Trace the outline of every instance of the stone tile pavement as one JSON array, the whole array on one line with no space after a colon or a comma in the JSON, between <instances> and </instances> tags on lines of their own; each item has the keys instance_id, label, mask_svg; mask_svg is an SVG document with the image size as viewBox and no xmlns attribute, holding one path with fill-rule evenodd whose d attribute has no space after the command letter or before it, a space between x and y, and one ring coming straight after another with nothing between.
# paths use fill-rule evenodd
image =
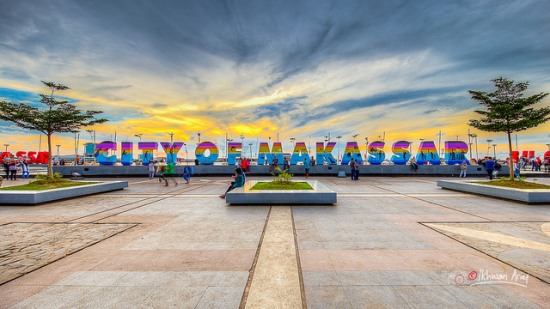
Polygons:
<instances>
[{"instance_id":1,"label":"stone tile pavement","mask_svg":"<svg viewBox=\"0 0 550 309\"><path fill-rule=\"evenodd\" d=\"M230 177L193 178L190 184L181 184L177 187L163 187L155 180L128 178L130 186L126 190L33 206L0 206L0 308L304 308L359 308L380 307L403 308L499 308L503 307L550 308L550 276L550 205L530 205L443 190L436 186L437 178L405 177L362 177L357 183L347 179L323 177L316 178L339 193L338 205L331 206L228 206L218 196L229 185ZM539 182L550 183L550 179L539 178Z\"/></svg>"}]
</instances>

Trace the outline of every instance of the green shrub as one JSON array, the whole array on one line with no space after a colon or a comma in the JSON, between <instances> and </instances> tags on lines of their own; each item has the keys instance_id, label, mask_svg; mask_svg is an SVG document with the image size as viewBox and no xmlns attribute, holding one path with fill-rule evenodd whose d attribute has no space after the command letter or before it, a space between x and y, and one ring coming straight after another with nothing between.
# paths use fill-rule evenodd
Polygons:
<instances>
[{"instance_id":1,"label":"green shrub","mask_svg":"<svg viewBox=\"0 0 550 309\"><path fill-rule=\"evenodd\" d=\"M274 176L276 176L276 179L272 181L275 183L291 183L292 181L293 174L288 173L288 170L283 170L280 168L278 166L272 174ZM279 172L279 174L278 175L275 173Z\"/></svg>"}]
</instances>

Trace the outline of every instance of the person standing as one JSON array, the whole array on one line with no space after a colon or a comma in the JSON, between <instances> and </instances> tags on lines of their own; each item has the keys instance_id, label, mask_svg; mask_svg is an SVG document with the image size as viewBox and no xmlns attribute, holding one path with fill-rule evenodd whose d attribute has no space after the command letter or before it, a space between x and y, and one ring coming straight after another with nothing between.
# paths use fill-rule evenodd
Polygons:
<instances>
[{"instance_id":1,"label":"person standing","mask_svg":"<svg viewBox=\"0 0 550 309\"><path fill-rule=\"evenodd\" d=\"M518 163L514 161L513 165L513 169L514 175L517 179L520 179L520 165L518 165Z\"/></svg>"},{"instance_id":2,"label":"person standing","mask_svg":"<svg viewBox=\"0 0 550 309\"><path fill-rule=\"evenodd\" d=\"M305 178L308 178L309 177L310 163L310 162L307 157L305 158L304 159L304 166L305 174Z\"/></svg>"},{"instance_id":3,"label":"person standing","mask_svg":"<svg viewBox=\"0 0 550 309\"><path fill-rule=\"evenodd\" d=\"M351 179L351 180L355 180L355 159L353 158L351 158L349 165L350 165Z\"/></svg>"},{"instance_id":4,"label":"person standing","mask_svg":"<svg viewBox=\"0 0 550 309\"><path fill-rule=\"evenodd\" d=\"M495 162L491 157L486 157L488 158L484 161L485 165L485 168L489 177L490 180L494 179L493 178L493 174Z\"/></svg>"},{"instance_id":5,"label":"person standing","mask_svg":"<svg viewBox=\"0 0 550 309\"><path fill-rule=\"evenodd\" d=\"M155 175L155 166L153 161L151 161L153 160L149 161L148 167L148 171L149 179L153 179Z\"/></svg>"},{"instance_id":6,"label":"person standing","mask_svg":"<svg viewBox=\"0 0 550 309\"><path fill-rule=\"evenodd\" d=\"M462 177L466 178L467 171L467 167L468 165L466 160L463 160L462 164L461 162L461 171L459 177Z\"/></svg>"},{"instance_id":7,"label":"person standing","mask_svg":"<svg viewBox=\"0 0 550 309\"><path fill-rule=\"evenodd\" d=\"M283 170L289 170L289 161L287 157L284 157L283 166Z\"/></svg>"},{"instance_id":8,"label":"person standing","mask_svg":"<svg viewBox=\"0 0 550 309\"><path fill-rule=\"evenodd\" d=\"M16 180L17 170L17 163L15 159L11 159L8 166L9 171L10 175L10 180Z\"/></svg>"},{"instance_id":9,"label":"person standing","mask_svg":"<svg viewBox=\"0 0 550 309\"><path fill-rule=\"evenodd\" d=\"M28 163L26 159L22 159L22 161L20 163L21 168L22 172L22 178L24 178L28 179L30 176L29 167Z\"/></svg>"}]
</instances>

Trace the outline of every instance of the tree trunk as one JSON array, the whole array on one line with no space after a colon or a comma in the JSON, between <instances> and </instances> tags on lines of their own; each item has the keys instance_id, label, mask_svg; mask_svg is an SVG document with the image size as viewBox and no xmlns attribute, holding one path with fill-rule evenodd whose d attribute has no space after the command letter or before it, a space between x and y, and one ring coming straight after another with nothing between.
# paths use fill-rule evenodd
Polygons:
<instances>
[{"instance_id":1,"label":"tree trunk","mask_svg":"<svg viewBox=\"0 0 550 309\"><path fill-rule=\"evenodd\" d=\"M49 178L53 178L53 171L52 156L51 137L51 133L48 133L47 135L48 153L48 170L47 174Z\"/></svg>"},{"instance_id":2,"label":"tree trunk","mask_svg":"<svg viewBox=\"0 0 550 309\"><path fill-rule=\"evenodd\" d=\"M514 180L513 160L512 147L511 136L511 132L507 132L508 141L509 151L509 163L508 161L510 180Z\"/></svg>"}]
</instances>

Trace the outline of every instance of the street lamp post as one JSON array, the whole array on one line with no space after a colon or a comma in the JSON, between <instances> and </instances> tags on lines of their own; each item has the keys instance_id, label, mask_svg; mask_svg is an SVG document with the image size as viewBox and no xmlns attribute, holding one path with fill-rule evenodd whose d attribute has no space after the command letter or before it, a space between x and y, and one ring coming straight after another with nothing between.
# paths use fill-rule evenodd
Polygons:
<instances>
[{"instance_id":1,"label":"street lamp post","mask_svg":"<svg viewBox=\"0 0 550 309\"><path fill-rule=\"evenodd\" d=\"M199 132L197 133L198 137L198 141L199 145L201 142L200 137L201 139L201 133Z\"/></svg>"},{"instance_id":2,"label":"street lamp post","mask_svg":"<svg viewBox=\"0 0 550 309\"><path fill-rule=\"evenodd\" d=\"M57 157L59 157L60 153L60 146L62 146L58 144L56 145L57 149Z\"/></svg>"},{"instance_id":3,"label":"street lamp post","mask_svg":"<svg viewBox=\"0 0 550 309\"><path fill-rule=\"evenodd\" d=\"M244 146L244 139L245 137L243 133L242 132L240 136L241 140L241 157L243 156Z\"/></svg>"},{"instance_id":4,"label":"street lamp post","mask_svg":"<svg viewBox=\"0 0 550 309\"><path fill-rule=\"evenodd\" d=\"M249 143L248 146L249 144L250 155L250 159L252 159L252 147L253 143Z\"/></svg>"},{"instance_id":5,"label":"street lamp post","mask_svg":"<svg viewBox=\"0 0 550 309\"><path fill-rule=\"evenodd\" d=\"M496 148L497 144L492 144L494 152L494 158L496 161Z\"/></svg>"},{"instance_id":6,"label":"street lamp post","mask_svg":"<svg viewBox=\"0 0 550 309\"><path fill-rule=\"evenodd\" d=\"M171 136L170 137L171 145L173 142L173 137L174 133L172 132L167 133Z\"/></svg>"},{"instance_id":7,"label":"street lamp post","mask_svg":"<svg viewBox=\"0 0 550 309\"><path fill-rule=\"evenodd\" d=\"M143 133L142 135L141 133L139 134L135 134L134 136L139 138L140 143L141 142L142 138Z\"/></svg>"},{"instance_id":8,"label":"street lamp post","mask_svg":"<svg viewBox=\"0 0 550 309\"><path fill-rule=\"evenodd\" d=\"M487 156L490 156L490 152L491 142L493 142L493 139L487 139L486 142L487 140L488 144Z\"/></svg>"},{"instance_id":9,"label":"street lamp post","mask_svg":"<svg viewBox=\"0 0 550 309\"><path fill-rule=\"evenodd\" d=\"M337 166L340 160L340 153L339 142L342 137L343 136L339 135L335 138L337 138L337 146L338 150L337 157Z\"/></svg>"},{"instance_id":10,"label":"street lamp post","mask_svg":"<svg viewBox=\"0 0 550 309\"><path fill-rule=\"evenodd\" d=\"M8 147L11 145L9 144L4 144L5 148L5 152L8 152Z\"/></svg>"},{"instance_id":11,"label":"street lamp post","mask_svg":"<svg viewBox=\"0 0 550 309\"><path fill-rule=\"evenodd\" d=\"M369 138L367 137L365 137L366 148L365 153L365 162L367 162L368 158L368 152L369 154L368 150Z\"/></svg>"}]
</instances>

